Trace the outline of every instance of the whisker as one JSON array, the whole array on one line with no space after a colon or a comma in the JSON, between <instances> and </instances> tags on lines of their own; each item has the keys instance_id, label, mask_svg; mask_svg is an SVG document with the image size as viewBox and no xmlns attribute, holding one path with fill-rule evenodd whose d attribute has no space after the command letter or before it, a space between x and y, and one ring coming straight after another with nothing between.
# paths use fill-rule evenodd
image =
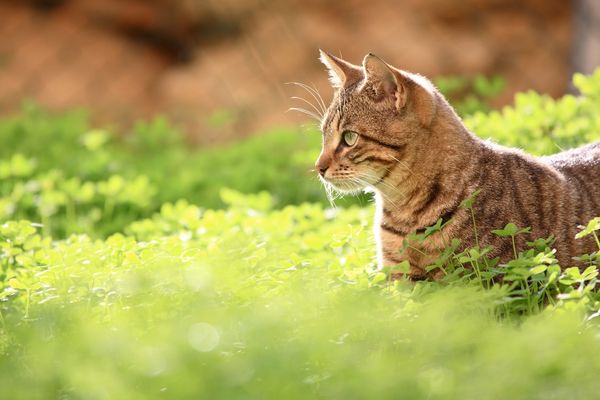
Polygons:
<instances>
[{"instance_id":1,"label":"whisker","mask_svg":"<svg viewBox=\"0 0 600 400\"><path fill-rule=\"evenodd\" d=\"M322 120L323 116L323 115L319 109L313 104L307 100L301 97L295 96L293 96L289 99L295 100L299 100L305 103L311 107L319 116Z\"/></svg>"},{"instance_id":2,"label":"whisker","mask_svg":"<svg viewBox=\"0 0 600 400\"><path fill-rule=\"evenodd\" d=\"M399 206L395 201L391 199L391 197L384 192L379 192L382 197L386 202L391 204L393 207L393 209L397 209L400 207ZM360 185L365 186L370 186L369 182L359 178L357 180Z\"/></svg>"},{"instance_id":3,"label":"whisker","mask_svg":"<svg viewBox=\"0 0 600 400\"><path fill-rule=\"evenodd\" d=\"M409 172L413 174L422 176L423 177L427 178L428 177L423 174L418 172L414 172L407 164L407 163L403 161L398 159L395 157L390 155L391 158L397 162L398 162L399 165L403 167Z\"/></svg>"},{"instance_id":4,"label":"whisker","mask_svg":"<svg viewBox=\"0 0 600 400\"><path fill-rule=\"evenodd\" d=\"M317 122L307 120L307 121L300 124L300 131L303 133L313 133L315 132L315 128L318 129L321 121L317 121Z\"/></svg>"},{"instance_id":5,"label":"whisker","mask_svg":"<svg viewBox=\"0 0 600 400\"><path fill-rule=\"evenodd\" d=\"M308 92L317 102L322 109L322 114L326 114L325 113L327 109L324 104L322 100L323 99L318 96L320 96L316 90L305 84L300 82L288 82L285 84L290 84L295 85L302 88Z\"/></svg>"},{"instance_id":6,"label":"whisker","mask_svg":"<svg viewBox=\"0 0 600 400\"><path fill-rule=\"evenodd\" d=\"M407 197L401 190L394 186L384 181L378 183L379 186L382 186L392 193L397 194L401 196L403 200ZM396 201L391 198L390 194L383 191L378 191L384 200L392 205L394 209L399 209L400 205ZM371 180L375 180L379 179L379 178L373 169L367 169L367 171L363 171L359 172L359 175L362 179L363 177ZM368 180L364 182L368 185Z\"/></svg>"},{"instance_id":7,"label":"whisker","mask_svg":"<svg viewBox=\"0 0 600 400\"><path fill-rule=\"evenodd\" d=\"M398 195L404 200L406 199L406 195L403 193L398 189L391 185L387 184L383 182L380 182L379 184L393 193ZM382 195L382 196L387 197L387 198L392 204L398 208L400 207L397 202L392 199L390 194L383 191L380 191Z\"/></svg>"},{"instance_id":8,"label":"whisker","mask_svg":"<svg viewBox=\"0 0 600 400\"><path fill-rule=\"evenodd\" d=\"M319 178L323 185L326 193L326 196L330 204L330 205L333 209L337 209L335 202L334 188L333 187L330 183L326 181L321 177L319 177Z\"/></svg>"},{"instance_id":9,"label":"whisker","mask_svg":"<svg viewBox=\"0 0 600 400\"><path fill-rule=\"evenodd\" d=\"M321 121L322 118L317 115L313 112L302 108L296 107L292 107L287 110L288 111L296 111L304 114L318 121Z\"/></svg>"},{"instance_id":10,"label":"whisker","mask_svg":"<svg viewBox=\"0 0 600 400\"><path fill-rule=\"evenodd\" d=\"M346 172L338 176L344 179L338 184L338 188L321 177L320 178L323 184L329 201L332 207L336 208L335 200L341 197L345 194L351 193L356 195L360 187L372 187L375 185L371 182L377 182L378 193L385 202L388 209L395 210L399 210L404 202L407 198L406 194L398 187L389 183L384 180L380 180L382 171L367 167L360 171ZM383 167L387 172L391 168Z\"/></svg>"},{"instance_id":11,"label":"whisker","mask_svg":"<svg viewBox=\"0 0 600 400\"><path fill-rule=\"evenodd\" d=\"M324 101L315 84L311 82L312 88L315 94L316 94L320 101L321 106L326 112L327 108L327 107Z\"/></svg>"},{"instance_id":12,"label":"whisker","mask_svg":"<svg viewBox=\"0 0 600 400\"><path fill-rule=\"evenodd\" d=\"M306 84L301 84L304 89L310 92L317 101L323 110L324 113L327 109L327 108L320 94L316 88L315 89L314 84L312 84L313 86L312 87Z\"/></svg>"}]
</instances>

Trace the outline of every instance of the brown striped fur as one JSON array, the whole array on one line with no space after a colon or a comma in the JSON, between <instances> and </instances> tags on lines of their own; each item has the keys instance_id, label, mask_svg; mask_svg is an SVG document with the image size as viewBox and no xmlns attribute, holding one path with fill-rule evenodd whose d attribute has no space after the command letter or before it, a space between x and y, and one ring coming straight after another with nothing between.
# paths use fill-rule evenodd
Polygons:
<instances>
[{"instance_id":1,"label":"brown striped fur","mask_svg":"<svg viewBox=\"0 0 600 400\"><path fill-rule=\"evenodd\" d=\"M375 192L376 204L375 228L379 266L392 265L407 259L411 265L411 277L418 280L427 277L425 269L438 255L451 238L461 238L463 248L476 244L470 212L458 206L475 191L481 190L473 206L480 247L492 245L495 249L492 255L506 261L512 258L513 250L509 239L498 237L490 232L511 222L520 227L531 227L531 234L518 237L517 246L524 250L527 240L555 235L557 256L562 267L575 265L572 257L596 250L592 239L574 240L579 227L600 213L600 142L547 157L536 158L516 149L503 147L480 139L468 131L449 103L425 78L392 67L371 54L366 56L362 66L355 66L321 51L321 59L328 68L336 93L322 121L323 147L316 165L324 182L343 192L371 189ZM403 241L408 234L434 224L440 218L452 221L438 234L431 236L417 249L400 252ZM342 138L345 130L359 133L358 141L352 146L345 145Z\"/></svg>"}]
</instances>

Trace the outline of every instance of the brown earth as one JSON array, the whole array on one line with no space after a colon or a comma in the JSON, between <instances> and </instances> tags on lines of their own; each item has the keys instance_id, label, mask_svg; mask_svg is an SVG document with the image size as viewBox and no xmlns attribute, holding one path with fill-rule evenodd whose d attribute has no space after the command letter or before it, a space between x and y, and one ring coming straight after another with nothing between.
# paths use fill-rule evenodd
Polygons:
<instances>
[{"instance_id":1,"label":"brown earth","mask_svg":"<svg viewBox=\"0 0 600 400\"><path fill-rule=\"evenodd\" d=\"M327 100L331 94L324 70L317 60L319 47L358 63L367 52L374 52L395 65L430 76L453 74L501 74L508 83L507 91L496 100L496 106L509 103L516 91L531 89L558 97L566 91L569 83L571 42L571 2L556 0L406 0L288 1L248 0L206 1L128 0L0 1L0 95L0 112L13 112L23 99L32 99L53 109L90 108L97 119L125 124L136 118L165 112L202 144L244 135L271 125L298 123L303 118L285 112L299 89L284 85L291 80L315 84Z\"/></svg>"}]
</instances>

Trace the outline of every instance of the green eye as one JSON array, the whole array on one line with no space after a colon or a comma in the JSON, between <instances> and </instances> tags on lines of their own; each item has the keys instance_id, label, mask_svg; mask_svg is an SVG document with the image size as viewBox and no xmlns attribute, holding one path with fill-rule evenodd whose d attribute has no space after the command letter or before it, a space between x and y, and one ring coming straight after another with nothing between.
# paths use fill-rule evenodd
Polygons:
<instances>
[{"instance_id":1,"label":"green eye","mask_svg":"<svg viewBox=\"0 0 600 400\"><path fill-rule=\"evenodd\" d=\"M343 139L346 145L351 146L353 146L357 141L359 135L355 132L351 131L347 131L343 132Z\"/></svg>"}]
</instances>

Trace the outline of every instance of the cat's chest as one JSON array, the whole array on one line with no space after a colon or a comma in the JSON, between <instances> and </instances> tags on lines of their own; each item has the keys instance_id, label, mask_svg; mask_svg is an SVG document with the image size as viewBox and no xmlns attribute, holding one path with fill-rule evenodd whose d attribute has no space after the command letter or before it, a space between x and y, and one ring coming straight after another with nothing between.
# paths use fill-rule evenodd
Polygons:
<instances>
[{"instance_id":1,"label":"cat's chest","mask_svg":"<svg viewBox=\"0 0 600 400\"><path fill-rule=\"evenodd\" d=\"M376 240L378 264L381 266L394 265L406 259L406 255L402 250L404 239L408 236L409 232L404 229L398 222L395 213L388 209L379 197L376 202L376 209L374 217L374 233Z\"/></svg>"},{"instance_id":2,"label":"cat's chest","mask_svg":"<svg viewBox=\"0 0 600 400\"><path fill-rule=\"evenodd\" d=\"M444 248L444 240L445 236L442 232L431 235L425 241L421 242L415 241L411 234L417 231L415 223L402 212L395 213L386 208L382 201L376 204L376 209L374 217L374 234L376 239L377 249L377 258L379 267L394 265L406 260L410 262L411 266L415 273L423 273L422 268L432 262Z\"/></svg>"}]
</instances>

